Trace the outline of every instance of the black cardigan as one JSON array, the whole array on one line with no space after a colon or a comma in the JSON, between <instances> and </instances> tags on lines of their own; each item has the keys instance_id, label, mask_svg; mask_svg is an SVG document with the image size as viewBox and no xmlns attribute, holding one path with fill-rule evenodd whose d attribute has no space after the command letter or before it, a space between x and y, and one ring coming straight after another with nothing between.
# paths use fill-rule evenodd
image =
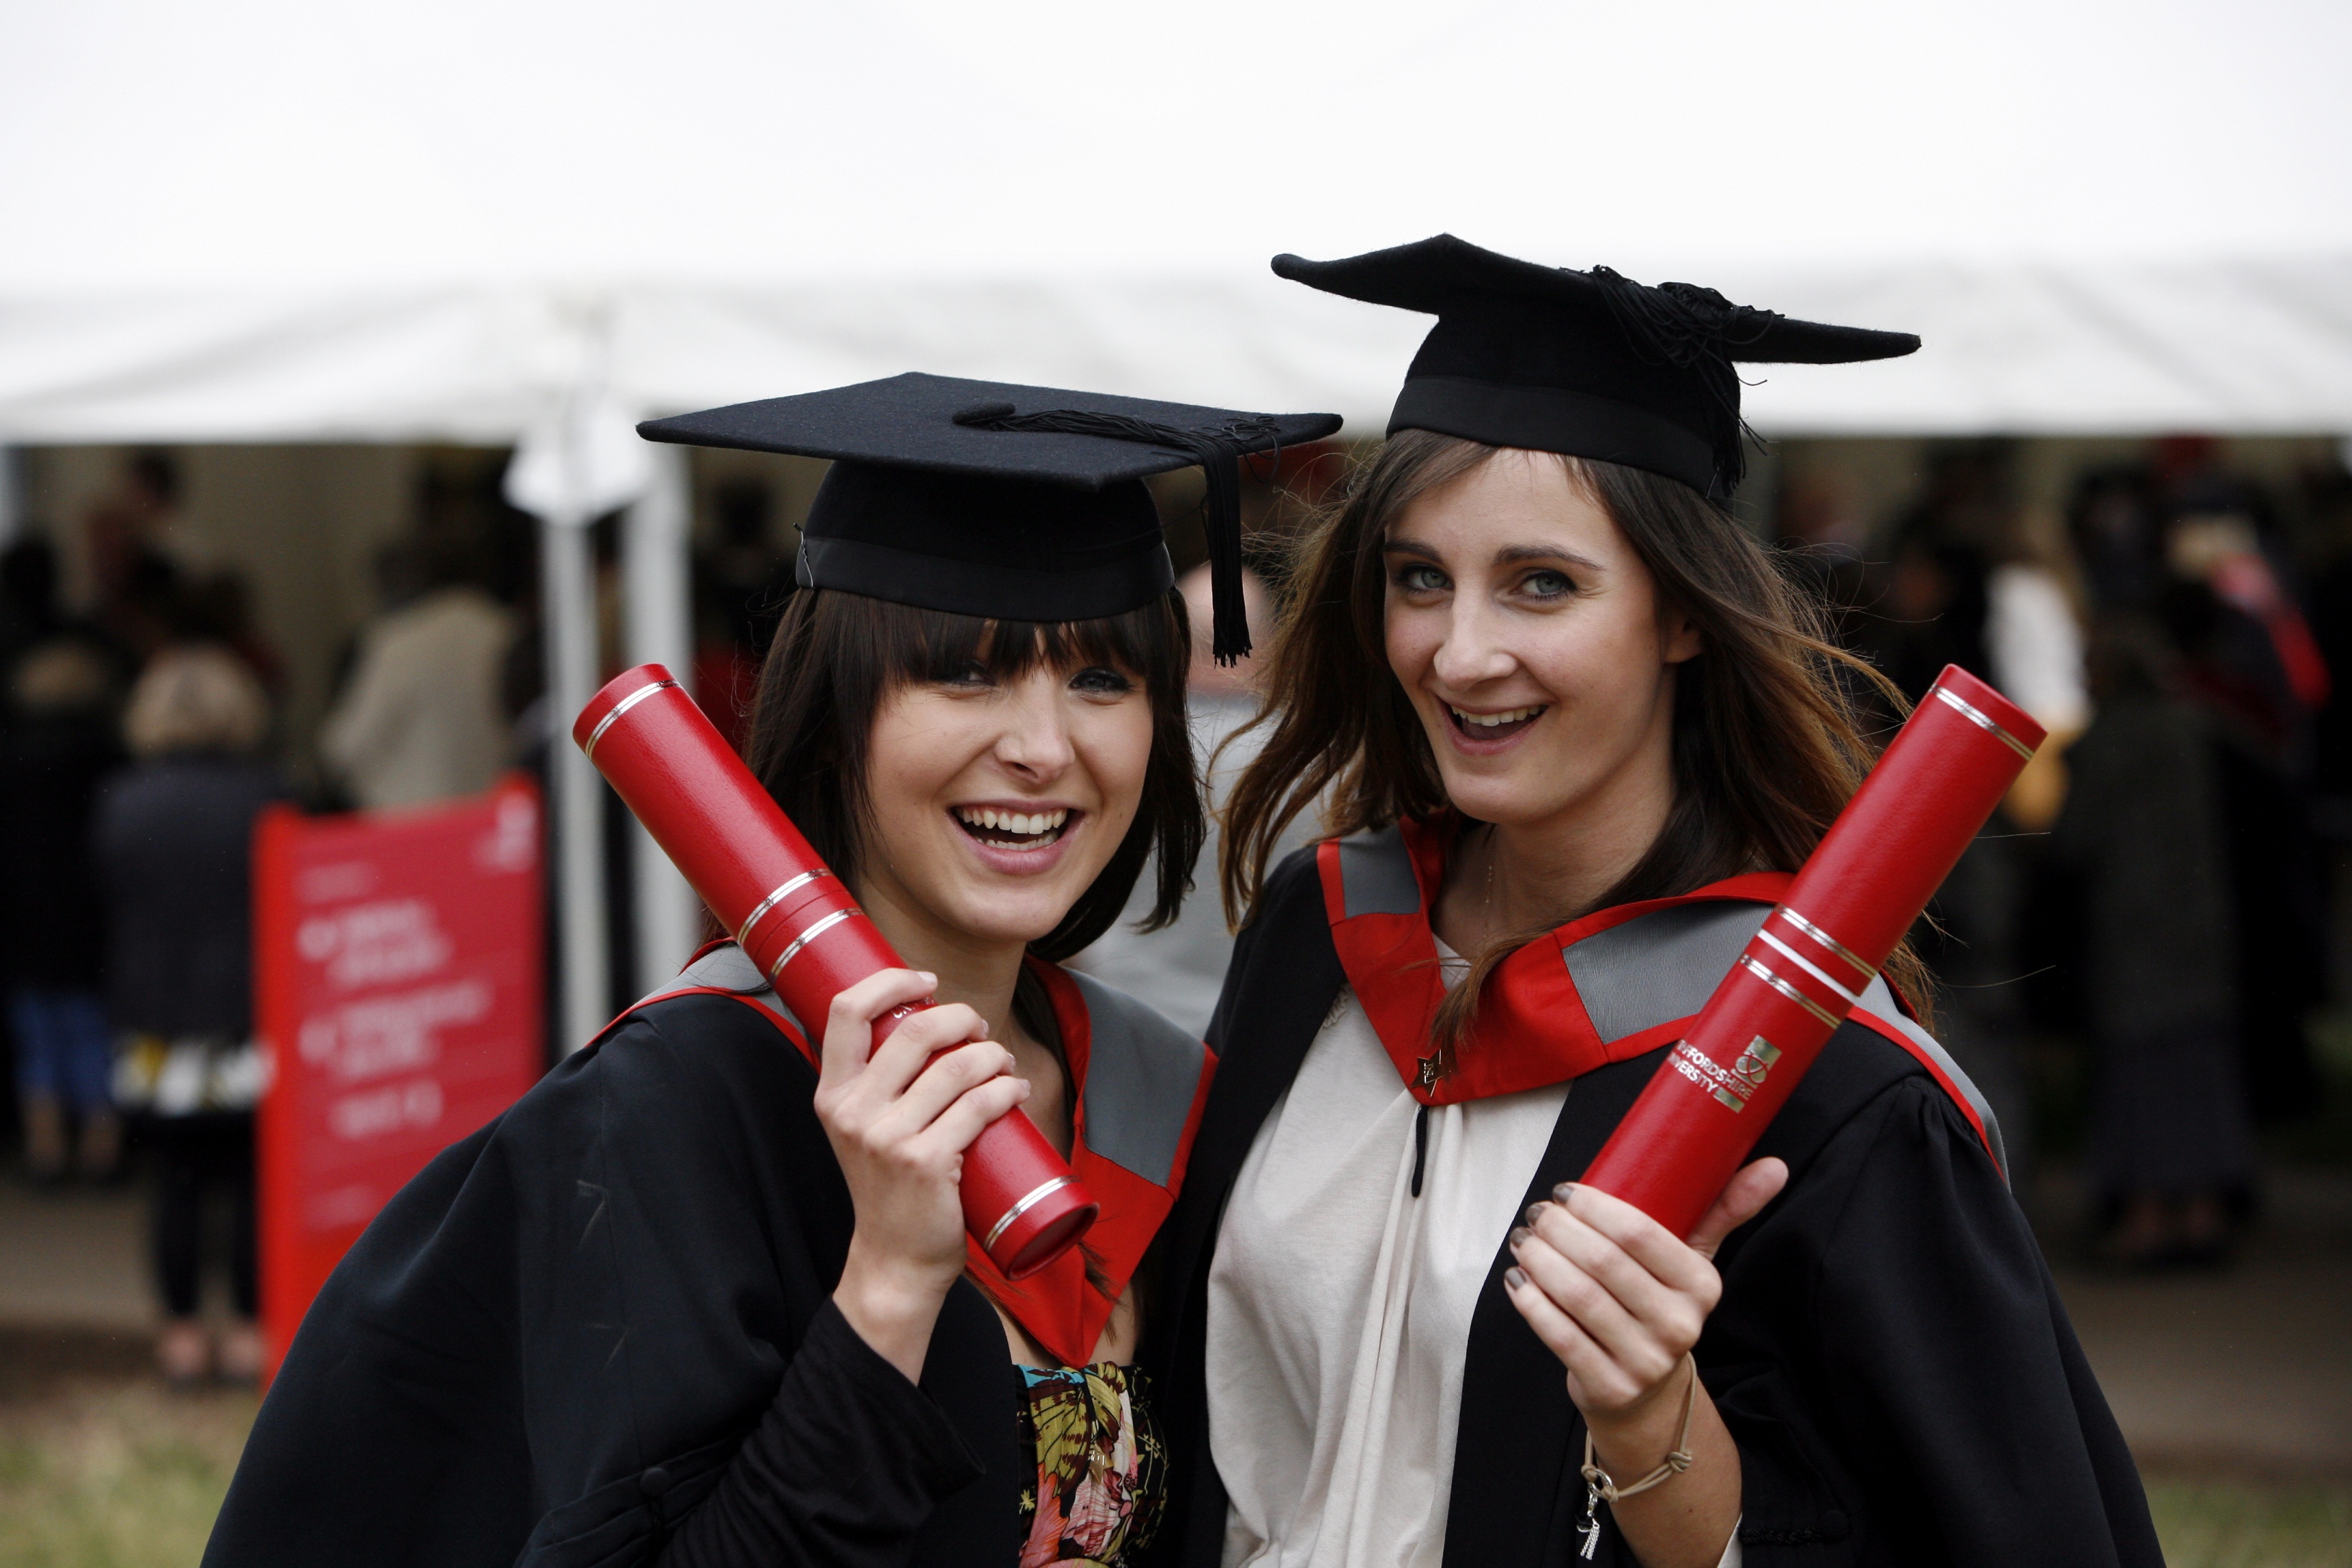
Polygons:
<instances>
[{"instance_id":1,"label":"black cardigan","mask_svg":"<svg viewBox=\"0 0 2352 1568\"><path fill-rule=\"evenodd\" d=\"M262 763L232 756L184 752L161 758L113 775L99 798L91 838L108 916L109 992L113 1021L121 1027L165 1037L208 1035L241 1041L253 1028L250 868L255 825L263 809L288 793L277 772Z\"/></svg>"},{"instance_id":2,"label":"black cardigan","mask_svg":"<svg viewBox=\"0 0 2352 1568\"><path fill-rule=\"evenodd\" d=\"M1013 1563L1020 1550L1019 1495L1034 1472L1016 1433L1022 1384L993 1310L969 1282L957 1282L935 1327L919 1389L865 1344L829 1303L854 1226L852 1202L812 1104L816 1074L782 1032L739 1001L703 994L656 1002L561 1065L502 1117L440 1154L373 1222L319 1296L263 1407L205 1556L205 1568L418 1568L761 1564L764 1568Z\"/></svg>"},{"instance_id":3,"label":"black cardigan","mask_svg":"<svg viewBox=\"0 0 2352 1568\"><path fill-rule=\"evenodd\" d=\"M2162 1568L2137 1471L2068 1323L2033 1237L1972 1128L1918 1063L1872 1030L1842 1027L1756 1150L1790 1162L1789 1189L1721 1249L1725 1293L1696 1350L1697 1364L1742 1454L1743 1547L1748 1568L1783 1563ZM1285 1091L1345 985L1310 849L1283 863L1238 944L1209 1037L1222 1061L1177 1208L1162 1232L1160 1291L1140 1358L1157 1377L1173 1471L1170 1512L1154 1563L1207 1568L1218 1563L1227 1503L1208 1449L1204 1357L1208 1268L1227 1196L1262 1122ZM1500 1277L1511 1259L1499 1245L1472 1321L1444 1551L1453 1568L1580 1563L1582 1428L1558 1363L1506 1300ZM1646 1082L1663 1051L1591 1072L1575 1083L1523 1203L1580 1173ZM1614 1527L1604 1527L1599 1563L1633 1563Z\"/></svg>"}]
</instances>

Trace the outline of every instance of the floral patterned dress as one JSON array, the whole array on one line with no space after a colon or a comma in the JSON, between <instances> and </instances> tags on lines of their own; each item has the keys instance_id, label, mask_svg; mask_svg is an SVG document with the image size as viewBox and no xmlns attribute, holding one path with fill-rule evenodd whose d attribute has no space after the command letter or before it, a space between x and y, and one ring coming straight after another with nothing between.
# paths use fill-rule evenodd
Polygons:
<instances>
[{"instance_id":1,"label":"floral patterned dress","mask_svg":"<svg viewBox=\"0 0 2352 1568\"><path fill-rule=\"evenodd\" d=\"M1082 1367L1023 1367L1026 1396L1020 1415L1022 1435L1036 1456L1036 1482L1023 1492L1021 1508L1027 1529L1020 1568L1074 1563L1081 1568L1123 1568L1139 1560L1160 1522L1168 1486L1165 1449L1150 1416L1148 1380L1139 1369L1106 1362Z\"/></svg>"}]
</instances>

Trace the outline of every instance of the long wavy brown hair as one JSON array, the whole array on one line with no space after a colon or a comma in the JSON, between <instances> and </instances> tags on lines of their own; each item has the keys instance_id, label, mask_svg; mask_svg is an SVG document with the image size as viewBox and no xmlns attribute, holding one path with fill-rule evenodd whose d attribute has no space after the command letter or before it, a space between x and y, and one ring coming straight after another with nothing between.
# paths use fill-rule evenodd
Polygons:
<instances>
[{"instance_id":1,"label":"long wavy brown hair","mask_svg":"<svg viewBox=\"0 0 2352 1568\"><path fill-rule=\"evenodd\" d=\"M1663 605L1685 615L1701 634L1703 652L1675 668L1672 745L1675 798L1664 827L1644 856L1593 907L1675 895L1742 872L1798 869L1859 784L1878 749L1864 734L1856 697L1865 690L1900 714L1905 700L1877 670L1829 640L1822 610L1728 512L1678 481L1606 461L1559 457L1569 476L1609 512L1654 577ZM1327 832L1342 837L1448 808L1441 774L1418 714L1387 664L1382 541L1412 503L1462 479L1495 456L1498 447L1412 429L1391 437L1298 543L1286 586L1292 611L1276 637L1265 676L1265 744L1236 782L1225 807L1220 872L1227 917L1239 924L1255 907L1274 848L1288 824L1320 799ZM1588 910L1561 909L1541 929L1515 933L1479 953L1437 1017L1438 1043L1452 1047L1467 1034L1487 976L1512 951ZM1889 981L1923 1014L1931 1003L1928 974L1906 942L1885 965Z\"/></svg>"}]
</instances>

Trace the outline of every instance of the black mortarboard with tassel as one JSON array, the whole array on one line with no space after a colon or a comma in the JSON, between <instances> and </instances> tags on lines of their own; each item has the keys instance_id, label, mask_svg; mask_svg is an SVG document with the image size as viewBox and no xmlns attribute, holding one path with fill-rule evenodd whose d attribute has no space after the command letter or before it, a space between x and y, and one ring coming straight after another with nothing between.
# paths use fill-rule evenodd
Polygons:
<instances>
[{"instance_id":1,"label":"black mortarboard with tassel","mask_svg":"<svg viewBox=\"0 0 2352 1568\"><path fill-rule=\"evenodd\" d=\"M1714 289L1680 282L1644 287L1604 266L1583 271L1524 262L1441 234L1412 244L1324 263L1282 254L1271 263L1277 275L1343 297L1436 315L1437 319L1409 369L1388 429L1421 428L1490 444L1612 461L1674 478L1720 501L1727 500L1745 470L1738 363L1842 363L1902 356L1920 346L1912 334L1815 323L1733 303Z\"/></svg>"},{"instance_id":2,"label":"black mortarboard with tassel","mask_svg":"<svg viewBox=\"0 0 2352 1568\"><path fill-rule=\"evenodd\" d=\"M798 583L954 613L1037 623L1092 619L1131 611L1171 589L1174 577L1146 476L1197 465L1207 475L1206 529L1214 593L1213 656L1228 664L1251 651L1242 592L1239 458L1328 437L1341 422L1330 414L1276 416L912 373L845 387L724 407L640 424L641 436L659 441L834 458L804 524L796 570Z\"/></svg>"}]
</instances>

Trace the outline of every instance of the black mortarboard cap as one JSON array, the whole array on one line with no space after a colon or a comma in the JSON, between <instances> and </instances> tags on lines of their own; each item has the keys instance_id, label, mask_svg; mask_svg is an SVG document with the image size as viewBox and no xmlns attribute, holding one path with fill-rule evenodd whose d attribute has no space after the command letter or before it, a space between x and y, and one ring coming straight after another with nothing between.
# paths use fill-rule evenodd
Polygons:
<instances>
[{"instance_id":1,"label":"black mortarboard cap","mask_svg":"<svg viewBox=\"0 0 2352 1568\"><path fill-rule=\"evenodd\" d=\"M1547 267L1502 256L1445 234L1423 241L1322 263L1286 254L1272 260L1277 275L1347 298L1433 314L1438 318L1409 369L1388 429L1422 428L1480 442L1607 460L1668 476L1719 500L1727 499L1745 470L1737 363L1837 363L1904 356L1920 346L1914 335L1810 322L1730 302L1714 289L1674 281L1649 288L1602 266L1585 271Z\"/></svg>"},{"instance_id":2,"label":"black mortarboard cap","mask_svg":"<svg viewBox=\"0 0 2352 1568\"><path fill-rule=\"evenodd\" d=\"M1168 591L1174 577L1146 476L1198 464L1207 475L1207 531L1214 599L1213 654L1227 664L1251 650L1243 603L1238 462L1243 456L1322 438L1340 426L1335 414L1273 416L1104 395L912 374L824 391L737 405L638 425L640 436L656 441L801 455L835 460L804 521L796 570L798 582L953 613L1024 621L1085 620L1125 613Z\"/></svg>"}]
</instances>

